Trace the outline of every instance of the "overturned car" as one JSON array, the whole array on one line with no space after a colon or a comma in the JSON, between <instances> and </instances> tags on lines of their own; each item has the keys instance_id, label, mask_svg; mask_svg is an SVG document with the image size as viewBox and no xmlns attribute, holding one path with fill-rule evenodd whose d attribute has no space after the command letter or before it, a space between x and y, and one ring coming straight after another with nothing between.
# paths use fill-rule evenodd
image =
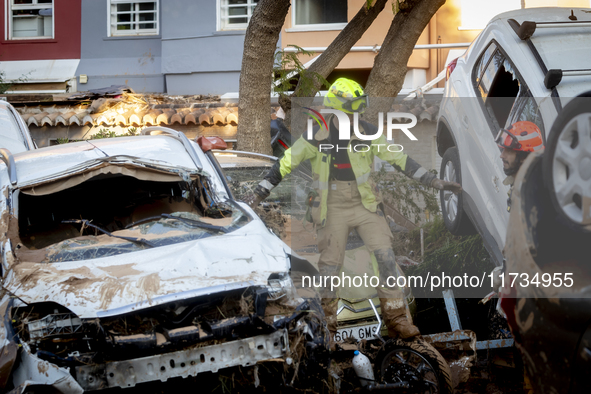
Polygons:
<instances>
[{"instance_id":1,"label":"overturned car","mask_svg":"<svg viewBox=\"0 0 591 394\"><path fill-rule=\"evenodd\" d=\"M292 266L290 249L264 225L247 205L235 201L215 157L173 129L144 129L143 136L78 142L12 155L4 150L4 165L0 164L0 235L2 287L0 293L0 388L21 392L47 385L66 393L132 387L144 383L214 373L227 368L252 368L253 385L260 385L256 367L266 361L276 366L284 384L293 384L299 369L320 370L309 361L321 362L327 353L328 338L318 298L300 298L289 274Z\"/></svg>"}]
</instances>

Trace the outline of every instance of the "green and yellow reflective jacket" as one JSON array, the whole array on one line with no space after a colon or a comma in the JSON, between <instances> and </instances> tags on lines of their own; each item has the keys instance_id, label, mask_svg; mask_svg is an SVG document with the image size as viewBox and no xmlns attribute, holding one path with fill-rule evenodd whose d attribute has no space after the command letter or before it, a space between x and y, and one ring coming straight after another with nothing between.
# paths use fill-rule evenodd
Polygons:
<instances>
[{"instance_id":1,"label":"green and yellow reflective jacket","mask_svg":"<svg viewBox=\"0 0 591 394\"><path fill-rule=\"evenodd\" d=\"M361 141L353 136L348 145L348 155L364 207L372 212L376 212L381 199L378 189L370 177L375 156L389 163L398 170L429 187L436 176L422 167L405 153L397 151L391 152L386 148L390 145L383 135L376 139L371 141ZM265 177L266 181L270 183L269 189L277 185L282 178L306 160L310 160L313 173L313 186L318 194L312 209L312 220L317 225L324 226L326 222L331 163L334 155L324 146L332 144L329 140L317 141L315 139L307 140L303 134L285 153L281 160L273 167ZM370 134L375 134L377 128L369 123L360 120L360 128Z\"/></svg>"}]
</instances>

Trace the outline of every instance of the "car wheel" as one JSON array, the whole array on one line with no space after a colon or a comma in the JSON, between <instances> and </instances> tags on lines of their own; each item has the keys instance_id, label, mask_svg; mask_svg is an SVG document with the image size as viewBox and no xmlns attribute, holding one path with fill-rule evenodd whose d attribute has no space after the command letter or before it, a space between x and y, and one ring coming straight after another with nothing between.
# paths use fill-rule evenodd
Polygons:
<instances>
[{"instance_id":1,"label":"car wheel","mask_svg":"<svg viewBox=\"0 0 591 394\"><path fill-rule=\"evenodd\" d=\"M464 210L463 203L463 193L455 194L450 191L442 190L440 193L441 208L444 221L447 228L453 235L464 235L471 234L475 232L474 228ZM461 173L459 155L457 147L452 147L447 149L443 156L440 173L441 179L461 184Z\"/></svg>"},{"instance_id":2,"label":"car wheel","mask_svg":"<svg viewBox=\"0 0 591 394\"><path fill-rule=\"evenodd\" d=\"M425 341L417 340L410 342L389 340L380 350L375 360L376 378L378 382L388 384L405 383L409 385L410 392L421 392L443 394L452 394L453 390L450 367L438 351Z\"/></svg>"},{"instance_id":3,"label":"car wheel","mask_svg":"<svg viewBox=\"0 0 591 394\"><path fill-rule=\"evenodd\" d=\"M543 165L544 181L548 190L554 207L558 213L559 219L563 224L575 231L591 232L591 92L584 95L587 97L577 97L570 101L556 119L551 129L548 140Z\"/></svg>"}]
</instances>

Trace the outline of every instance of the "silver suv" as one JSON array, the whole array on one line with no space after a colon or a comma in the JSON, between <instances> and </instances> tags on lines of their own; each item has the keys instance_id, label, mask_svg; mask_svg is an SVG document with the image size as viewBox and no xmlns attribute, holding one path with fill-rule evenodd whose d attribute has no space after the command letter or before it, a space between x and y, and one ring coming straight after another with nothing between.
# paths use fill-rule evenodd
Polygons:
<instances>
[{"instance_id":1,"label":"silver suv","mask_svg":"<svg viewBox=\"0 0 591 394\"><path fill-rule=\"evenodd\" d=\"M460 182L465 191L457 196L448 192L441 192L441 205L446 226L454 234L468 233L475 228L483 236L485 244L497 264L501 265L508 223L507 200L508 185L502 184L505 178L499 149L494 140L500 129L522 120L532 121L541 129L545 144L556 118L572 98L591 90L591 9L539 8L504 13L493 18L463 56L448 64L446 87L438 118L437 131L438 152L442 156L441 175L443 179ZM591 189L584 192L575 190L562 197L562 203L582 212L583 206L580 201L590 197ZM580 158L569 158L567 153L562 160L570 161L570 171L579 171Z\"/></svg>"}]
</instances>

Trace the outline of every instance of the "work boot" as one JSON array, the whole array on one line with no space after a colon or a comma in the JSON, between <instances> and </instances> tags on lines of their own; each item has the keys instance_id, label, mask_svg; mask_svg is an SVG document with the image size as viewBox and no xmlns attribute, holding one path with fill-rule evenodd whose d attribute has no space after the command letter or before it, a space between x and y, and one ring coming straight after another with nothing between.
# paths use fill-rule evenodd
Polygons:
<instances>
[{"instance_id":1,"label":"work boot","mask_svg":"<svg viewBox=\"0 0 591 394\"><path fill-rule=\"evenodd\" d=\"M399 337L403 339L410 339L421 334L418 328L410 323L407 318L405 305L403 299L394 298L392 299L380 298L381 311L383 320L387 327L389 337L393 339Z\"/></svg>"}]
</instances>

